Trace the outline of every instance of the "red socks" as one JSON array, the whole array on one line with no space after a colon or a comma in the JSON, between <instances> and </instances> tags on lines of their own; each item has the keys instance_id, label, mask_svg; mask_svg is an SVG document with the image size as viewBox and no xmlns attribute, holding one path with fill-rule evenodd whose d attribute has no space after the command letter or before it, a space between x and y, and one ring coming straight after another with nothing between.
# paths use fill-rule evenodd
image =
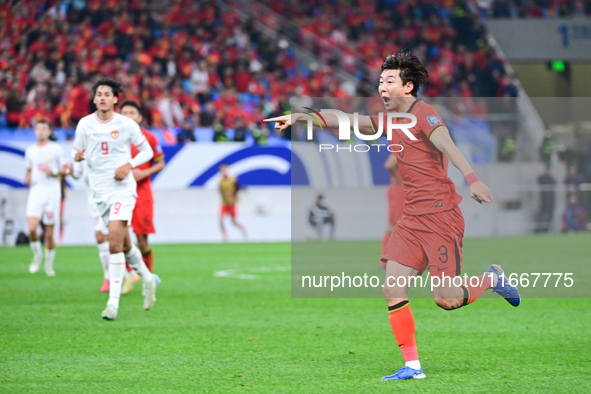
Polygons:
<instances>
[{"instance_id":1,"label":"red socks","mask_svg":"<svg viewBox=\"0 0 591 394\"><path fill-rule=\"evenodd\" d=\"M419 360L416 344L414 318L408 300L405 300L393 306L389 306L389 321L396 340L401 350L405 362L414 361Z\"/></svg>"},{"instance_id":2,"label":"red socks","mask_svg":"<svg viewBox=\"0 0 591 394\"><path fill-rule=\"evenodd\" d=\"M464 291L464 304L462 305L467 305L473 302L477 299L482 296L485 291L492 287L492 280L491 275L487 273L487 274L477 277L478 281L476 281L476 277L471 277L466 279L462 288Z\"/></svg>"},{"instance_id":3,"label":"red socks","mask_svg":"<svg viewBox=\"0 0 591 394\"><path fill-rule=\"evenodd\" d=\"M150 272L153 272L153 255L151 250L141 256L145 264Z\"/></svg>"}]
</instances>

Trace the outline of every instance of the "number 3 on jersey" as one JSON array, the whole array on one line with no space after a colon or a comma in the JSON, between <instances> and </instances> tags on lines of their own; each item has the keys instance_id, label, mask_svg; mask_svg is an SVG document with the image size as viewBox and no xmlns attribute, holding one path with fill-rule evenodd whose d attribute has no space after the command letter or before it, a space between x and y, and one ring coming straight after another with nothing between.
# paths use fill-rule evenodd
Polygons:
<instances>
[{"instance_id":1,"label":"number 3 on jersey","mask_svg":"<svg viewBox=\"0 0 591 394\"><path fill-rule=\"evenodd\" d=\"M109 152L108 142L102 142L101 145L102 153L103 155L107 155Z\"/></svg>"}]
</instances>

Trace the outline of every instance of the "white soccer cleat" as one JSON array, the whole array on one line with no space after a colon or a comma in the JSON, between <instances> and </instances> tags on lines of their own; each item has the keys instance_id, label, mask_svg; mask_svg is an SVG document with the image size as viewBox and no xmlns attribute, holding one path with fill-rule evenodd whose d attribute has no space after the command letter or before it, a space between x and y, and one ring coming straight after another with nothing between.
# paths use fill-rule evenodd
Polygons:
<instances>
[{"instance_id":1,"label":"white soccer cleat","mask_svg":"<svg viewBox=\"0 0 591 394\"><path fill-rule=\"evenodd\" d=\"M153 306L156 300L155 294L157 285L159 281L158 275L152 274L151 280L148 281L144 280L143 283L143 291L144 297L143 306L145 310L150 310Z\"/></svg>"},{"instance_id":2,"label":"white soccer cleat","mask_svg":"<svg viewBox=\"0 0 591 394\"><path fill-rule=\"evenodd\" d=\"M103 319L108 320L115 320L117 316L118 310L118 309L111 305L107 305L106 309L102 311L101 316Z\"/></svg>"},{"instance_id":3,"label":"white soccer cleat","mask_svg":"<svg viewBox=\"0 0 591 394\"><path fill-rule=\"evenodd\" d=\"M135 274L136 273L132 273L130 274L125 276L122 287L121 295L126 295L130 294L133 290L134 285L138 280L139 282L139 275Z\"/></svg>"},{"instance_id":4,"label":"white soccer cleat","mask_svg":"<svg viewBox=\"0 0 591 394\"><path fill-rule=\"evenodd\" d=\"M56 274L53 268L54 267L49 266L45 266L45 272L48 277L54 277Z\"/></svg>"},{"instance_id":5,"label":"white soccer cleat","mask_svg":"<svg viewBox=\"0 0 591 394\"><path fill-rule=\"evenodd\" d=\"M39 256L35 256L32 261L29 267L29 272L32 274L34 274L38 272L40 268L41 264L43 260L43 257Z\"/></svg>"}]
</instances>

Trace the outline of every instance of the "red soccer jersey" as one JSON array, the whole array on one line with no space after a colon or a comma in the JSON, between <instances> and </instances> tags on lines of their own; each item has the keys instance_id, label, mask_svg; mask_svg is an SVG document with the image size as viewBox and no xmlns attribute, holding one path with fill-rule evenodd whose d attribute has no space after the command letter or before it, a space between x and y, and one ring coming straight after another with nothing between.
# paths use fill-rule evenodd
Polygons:
<instances>
[{"instance_id":1,"label":"red soccer jersey","mask_svg":"<svg viewBox=\"0 0 591 394\"><path fill-rule=\"evenodd\" d=\"M150 145L154 153L153 158L149 161L135 168L143 170L150 168L155 162L159 161L164 159L164 155L161 147L156 137L151 133L145 129L141 129L143 134ZM137 182L137 188L138 200L145 197L151 196L152 192L151 187L151 177L147 177ZM135 146L131 144L131 154L132 158L136 156L139 152Z\"/></svg>"},{"instance_id":2,"label":"red soccer jersey","mask_svg":"<svg viewBox=\"0 0 591 394\"><path fill-rule=\"evenodd\" d=\"M429 140L435 130L446 127L434 107L422 101L417 100L413 103L408 112L416 116L417 120L416 126L408 130L418 139L416 141L412 140L399 129L393 129L391 144L398 144L403 146L402 151L394 153L398 161L398 166L404 187L405 199L405 206L404 213L408 215L421 215L450 210L458 205L462 198L456 191L454 183L447 175L448 159ZM397 123L411 123L409 118L400 118L393 120ZM386 132L387 118L384 113L383 126ZM391 146L392 151L401 150L396 146ZM376 125L378 125L378 117L372 117Z\"/></svg>"}]
</instances>

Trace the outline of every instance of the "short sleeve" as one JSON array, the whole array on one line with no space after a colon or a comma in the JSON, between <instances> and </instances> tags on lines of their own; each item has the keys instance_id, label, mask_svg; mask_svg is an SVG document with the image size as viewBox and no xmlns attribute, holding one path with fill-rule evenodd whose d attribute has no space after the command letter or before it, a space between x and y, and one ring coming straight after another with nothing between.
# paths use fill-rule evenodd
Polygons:
<instances>
[{"instance_id":1,"label":"short sleeve","mask_svg":"<svg viewBox=\"0 0 591 394\"><path fill-rule=\"evenodd\" d=\"M130 119L127 123L127 127L129 128L130 142L134 145L139 148L140 145L146 141L146 139L141 130L138 124L134 121Z\"/></svg>"},{"instance_id":2,"label":"short sleeve","mask_svg":"<svg viewBox=\"0 0 591 394\"><path fill-rule=\"evenodd\" d=\"M86 131L84 126L85 122L83 121L79 121L76 128L74 143L73 144L73 148L78 151L86 149L87 145Z\"/></svg>"},{"instance_id":3,"label":"short sleeve","mask_svg":"<svg viewBox=\"0 0 591 394\"><path fill-rule=\"evenodd\" d=\"M148 132L147 134L146 132L146 137L154 153L153 162L159 161L164 158L164 154L161 146L158 140L153 134Z\"/></svg>"},{"instance_id":4,"label":"short sleeve","mask_svg":"<svg viewBox=\"0 0 591 394\"><path fill-rule=\"evenodd\" d=\"M372 130L376 133L379 128L380 121L379 116L368 116L372 126ZM382 125L383 135L385 135L384 130L386 130L385 126L387 123L386 113L384 113L382 117Z\"/></svg>"},{"instance_id":5,"label":"short sleeve","mask_svg":"<svg viewBox=\"0 0 591 394\"><path fill-rule=\"evenodd\" d=\"M32 163L30 149L27 149L25 152L25 169L28 170L32 169Z\"/></svg>"},{"instance_id":6,"label":"short sleeve","mask_svg":"<svg viewBox=\"0 0 591 394\"><path fill-rule=\"evenodd\" d=\"M441 117L437 112L433 106L428 106L417 115L417 126L419 126L420 131L430 140L434 133L438 130L447 128L443 121Z\"/></svg>"}]
</instances>

